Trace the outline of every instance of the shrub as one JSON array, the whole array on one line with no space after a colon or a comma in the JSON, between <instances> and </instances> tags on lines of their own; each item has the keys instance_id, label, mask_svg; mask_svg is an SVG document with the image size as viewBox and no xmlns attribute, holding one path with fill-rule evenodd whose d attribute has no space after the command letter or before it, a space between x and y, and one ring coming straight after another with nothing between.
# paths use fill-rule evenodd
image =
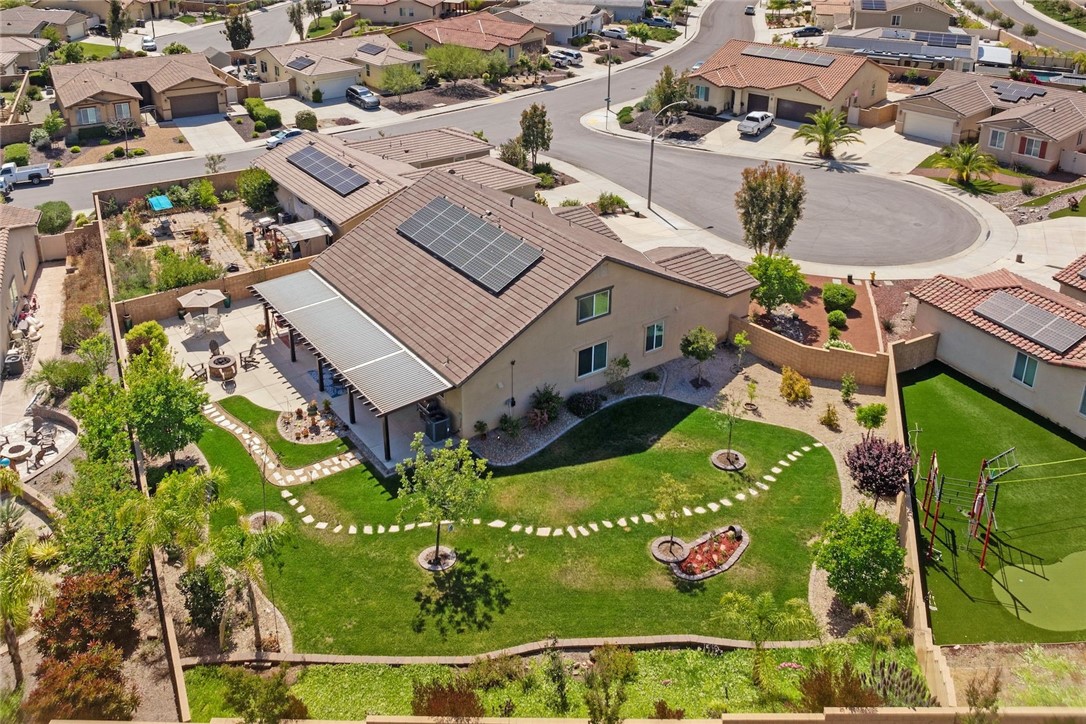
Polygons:
<instances>
[{"instance_id":1,"label":"shrub","mask_svg":"<svg viewBox=\"0 0 1086 724\"><path fill-rule=\"evenodd\" d=\"M856 291L847 285L834 283L827 283L822 290L822 297L824 306L827 311L839 311L846 312L852 308L855 302L857 295Z\"/></svg>"},{"instance_id":2,"label":"shrub","mask_svg":"<svg viewBox=\"0 0 1086 724\"><path fill-rule=\"evenodd\" d=\"M345 16L344 11L340 9L336 9L330 14L330 18L333 25L337 26L344 20Z\"/></svg>"},{"instance_id":3,"label":"shrub","mask_svg":"<svg viewBox=\"0 0 1086 724\"><path fill-rule=\"evenodd\" d=\"M38 224L38 231L42 234L56 234L65 230L72 221L72 210L68 203L61 201L49 201L35 207L42 212Z\"/></svg>"},{"instance_id":4,"label":"shrub","mask_svg":"<svg viewBox=\"0 0 1086 724\"><path fill-rule=\"evenodd\" d=\"M835 309L827 314L827 322L829 326L838 329L843 329L847 327L847 318L844 311Z\"/></svg>"},{"instance_id":5,"label":"shrub","mask_svg":"<svg viewBox=\"0 0 1086 724\"><path fill-rule=\"evenodd\" d=\"M108 138L103 138L99 140L99 146L105 146L109 145L110 141Z\"/></svg>"},{"instance_id":6,"label":"shrub","mask_svg":"<svg viewBox=\"0 0 1086 724\"><path fill-rule=\"evenodd\" d=\"M123 146L118 145L113 150L111 155L115 158L123 158L126 156L126 152Z\"/></svg>"},{"instance_id":7,"label":"shrub","mask_svg":"<svg viewBox=\"0 0 1086 724\"><path fill-rule=\"evenodd\" d=\"M631 364L627 354L611 359L604 373L609 389L616 394L622 394L625 390L625 380L629 373Z\"/></svg>"},{"instance_id":8,"label":"shrub","mask_svg":"<svg viewBox=\"0 0 1086 724\"><path fill-rule=\"evenodd\" d=\"M251 132L250 137L250 138L254 139L259 138L260 134L260 133L255 130Z\"/></svg>"},{"instance_id":9,"label":"shrub","mask_svg":"<svg viewBox=\"0 0 1086 724\"><path fill-rule=\"evenodd\" d=\"M900 443L869 435L847 452L845 462L858 490L862 493L874 498L876 506L880 498L892 499L901 491L905 489L907 479L913 467L913 461L910 452Z\"/></svg>"},{"instance_id":10,"label":"shrub","mask_svg":"<svg viewBox=\"0 0 1086 724\"><path fill-rule=\"evenodd\" d=\"M539 179L538 186L543 189L553 189L556 185L556 180L553 175L546 173L536 174Z\"/></svg>"},{"instance_id":11,"label":"shrub","mask_svg":"<svg viewBox=\"0 0 1086 724\"><path fill-rule=\"evenodd\" d=\"M618 113L616 117L619 123L624 125L632 123L634 119L633 114L634 110L632 106L624 106Z\"/></svg>"},{"instance_id":12,"label":"shrub","mask_svg":"<svg viewBox=\"0 0 1086 724\"><path fill-rule=\"evenodd\" d=\"M882 698L867 685L848 660L839 670L827 662L817 663L805 672L799 684L800 700L796 707L798 711L820 713L826 708L833 707L867 708L880 706L883 702Z\"/></svg>"},{"instance_id":13,"label":"shrub","mask_svg":"<svg viewBox=\"0 0 1086 724\"><path fill-rule=\"evenodd\" d=\"M557 419L560 413L563 398L554 385L550 383L545 383L541 386L536 388L530 397L530 408L545 411L550 421Z\"/></svg>"},{"instance_id":14,"label":"shrub","mask_svg":"<svg viewBox=\"0 0 1086 724\"><path fill-rule=\"evenodd\" d=\"M223 273L222 265L217 263L211 264L206 264L199 255L191 254L181 258L171 247L160 247L156 252L155 258L159 263L159 267L155 287L157 291L163 291L205 282L219 278Z\"/></svg>"},{"instance_id":15,"label":"shrub","mask_svg":"<svg viewBox=\"0 0 1086 724\"><path fill-rule=\"evenodd\" d=\"M237 668L223 666L220 670L226 685L223 701L227 708L237 714L243 722L250 722L264 724L276 724L284 720L303 720L309 718L307 706L290 693L286 681L287 667L283 663L274 675L269 678Z\"/></svg>"},{"instance_id":16,"label":"shrub","mask_svg":"<svg viewBox=\"0 0 1086 724\"><path fill-rule=\"evenodd\" d=\"M841 381L841 397L843 402L848 403L853 399L858 390L858 385L855 376L851 371L843 375Z\"/></svg>"},{"instance_id":17,"label":"shrub","mask_svg":"<svg viewBox=\"0 0 1086 724\"><path fill-rule=\"evenodd\" d=\"M658 700L653 704L654 710L653 719L663 719L680 720L685 718L685 710L671 707L663 700Z\"/></svg>"},{"instance_id":18,"label":"shrub","mask_svg":"<svg viewBox=\"0 0 1086 724\"><path fill-rule=\"evenodd\" d=\"M822 425L831 430L837 431L840 427L838 414L836 406L832 404L827 404L826 408L822 415L818 418L818 422Z\"/></svg>"},{"instance_id":19,"label":"shrub","mask_svg":"<svg viewBox=\"0 0 1086 724\"><path fill-rule=\"evenodd\" d=\"M616 194L608 192L601 192L597 202L601 214L612 214L624 210L629 209L629 205L626 201Z\"/></svg>"},{"instance_id":20,"label":"shrub","mask_svg":"<svg viewBox=\"0 0 1086 724\"><path fill-rule=\"evenodd\" d=\"M834 338L823 343L823 349L838 349L850 351L854 351L854 346L850 343L844 340L838 338Z\"/></svg>"},{"instance_id":21,"label":"shrub","mask_svg":"<svg viewBox=\"0 0 1086 724\"><path fill-rule=\"evenodd\" d=\"M87 140L102 139L109 135L109 129L105 126L90 126L92 127L80 128L77 132L77 136L79 140Z\"/></svg>"},{"instance_id":22,"label":"shrub","mask_svg":"<svg viewBox=\"0 0 1086 724\"><path fill-rule=\"evenodd\" d=\"M880 320L880 324L882 328L885 332L889 334L893 334L896 328L895 320L891 317L885 317Z\"/></svg>"},{"instance_id":23,"label":"shrub","mask_svg":"<svg viewBox=\"0 0 1086 724\"><path fill-rule=\"evenodd\" d=\"M484 436L486 435L489 429L489 426L486 421L482 420L477 420L474 425L474 430L477 435Z\"/></svg>"},{"instance_id":24,"label":"shrub","mask_svg":"<svg viewBox=\"0 0 1086 724\"><path fill-rule=\"evenodd\" d=\"M923 677L907 667L899 665L896 661L880 659L870 673L864 677L864 683L878 693L884 700L887 706L916 708L938 706L938 702L931 696Z\"/></svg>"},{"instance_id":25,"label":"shrub","mask_svg":"<svg viewBox=\"0 0 1086 724\"><path fill-rule=\"evenodd\" d=\"M30 374L26 379L24 384L29 389L39 389L55 401L62 399L68 395L81 389L91 382L91 370L89 366L80 361L58 358L53 358L39 361L39 368Z\"/></svg>"},{"instance_id":26,"label":"shrub","mask_svg":"<svg viewBox=\"0 0 1086 724\"><path fill-rule=\"evenodd\" d=\"M536 431L541 430L549 424L550 419L546 411L538 409L530 409L526 416L529 425Z\"/></svg>"},{"instance_id":27,"label":"shrub","mask_svg":"<svg viewBox=\"0 0 1086 724\"><path fill-rule=\"evenodd\" d=\"M164 350L169 346L168 339L164 330L158 322L151 320L136 325L123 336L129 356L134 356L148 349L153 355Z\"/></svg>"},{"instance_id":28,"label":"shrub","mask_svg":"<svg viewBox=\"0 0 1086 724\"><path fill-rule=\"evenodd\" d=\"M243 100L243 105L250 117L256 119L257 108L266 107L263 99L256 97L250 97Z\"/></svg>"},{"instance_id":29,"label":"shrub","mask_svg":"<svg viewBox=\"0 0 1086 724\"><path fill-rule=\"evenodd\" d=\"M311 95L312 101L315 103L321 103L323 100L323 93L320 88L314 88Z\"/></svg>"},{"instance_id":30,"label":"shrub","mask_svg":"<svg viewBox=\"0 0 1086 724\"><path fill-rule=\"evenodd\" d=\"M18 166L25 166L29 164L30 152L28 143L14 143L5 147L3 151L3 159L4 163L14 163Z\"/></svg>"},{"instance_id":31,"label":"shrub","mask_svg":"<svg viewBox=\"0 0 1086 724\"><path fill-rule=\"evenodd\" d=\"M468 682L473 689L480 689L486 691L504 686L510 683L521 681L525 678L528 670L523 659L510 655L503 655L492 658L481 658L476 660L462 673L460 678Z\"/></svg>"},{"instance_id":32,"label":"shrub","mask_svg":"<svg viewBox=\"0 0 1086 724\"><path fill-rule=\"evenodd\" d=\"M576 199L568 198L563 200L559 203L559 207L574 207L582 205L580 201Z\"/></svg>"},{"instance_id":33,"label":"shrub","mask_svg":"<svg viewBox=\"0 0 1086 724\"><path fill-rule=\"evenodd\" d=\"M115 571L108 573L89 573L67 577L61 582L56 598L46 607L39 611L35 623L35 629L40 633L35 646L43 656L65 661L76 654L90 650L93 644L107 644L123 648L132 641L135 635L136 606L132 579L123 573Z\"/></svg>"},{"instance_id":34,"label":"shrub","mask_svg":"<svg viewBox=\"0 0 1086 724\"><path fill-rule=\"evenodd\" d=\"M27 91L27 95L31 101L38 101L42 100L43 96L41 88L37 86L32 84Z\"/></svg>"},{"instance_id":35,"label":"shrub","mask_svg":"<svg viewBox=\"0 0 1086 724\"><path fill-rule=\"evenodd\" d=\"M1024 195L1030 196L1034 195L1036 187L1036 181L1031 178L1021 180L1020 189ZM33 142L33 136L30 141Z\"/></svg>"},{"instance_id":36,"label":"shrub","mask_svg":"<svg viewBox=\"0 0 1086 724\"><path fill-rule=\"evenodd\" d=\"M817 565L828 573L828 584L836 593L841 602L848 606L863 602L873 607L885 593L898 594L904 590L901 580L905 572L905 550L898 544L898 532L896 524L879 514L871 507L862 504L852 515L837 512L823 526L822 539L817 548L815 560Z\"/></svg>"},{"instance_id":37,"label":"shrub","mask_svg":"<svg viewBox=\"0 0 1086 724\"><path fill-rule=\"evenodd\" d=\"M141 157L147 155L147 150L142 148L136 148L131 151L131 155L135 157Z\"/></svg>"},{"instance_id":38,"label":"shrub","mask_svg":"<svg viewBox=\"0 0 1086 724\"><path fill-rule=\"evenodd\" d=\"M499 421L499 429L512 439L518 438L521 432L522 424L521 419L507 413L502 415Z\"/></svg>"},{"instance_id":39,"label":"shrub","mask_svg":"<svg viewBox=\"0 0 1086 724\"><path fill-rule=\"evenodd\" d=\"M870 433L875 429L882 427L885 421L888 411L886 404L882 403L872 403L868 405L856 408L856 420L858 424Z\"/></svg>"},{"instance_id":40,"label":"shrub","mask_svg":"<svg viewBox=\"0 0 1086 724\"><path fill-rule=\"evenodd\" d=\"M193 625L210 635L218 631L226 605L226 582L220 569L215 566L198 566L192 570L182 574L177 585L184 598L185 606Z\"/></svg>"},{"instance_id":41,"label":"shrub","mask_svg":"<svg viewBox=\"0 0 1086 724\"><path fill-rule=\"evenodd\" d=\"M655 382L659 381L660 377L658 373L654 370L649 370L641 374L642 379L648 382Z\"/></svg>"},{"instance_id":42,"label":"shrub","mask_svg":"<svg viewBox=\"0 0 1086 724\"><path fill-rule=\"evenodd\" d=\"M190 182L187 188L186 193L189 206L199 209L206 210L213 210L218 206L219 200L216 196L214 186L211 181L205 178L200 178Z\"/></svg>"},{"instance_id":43,"label":"shrub","mask_svg":"<svg viewBox=\"0 0 1086 724\"><path fill-rule=\"evenodd\" d=\"M841 330L834 327L829 327L828 334L828 339L832 341L840 339L841 334Z\"/></svg>"},{"instance_id":44,"label":"shrub","mask_svg":"<svg viewBox=\"0 0 1086 724\"><path fill-rule=\"evenodd\" d=\"M41 128L35 128L30 131L29 141L31 145L40 150L47 148L51 145L51 140L48 132Z\"/></svg>"},{"instance_id":45,"label":"shrub","mask_svg":"<svg viewBox=\"0 0 1086 724\"><path fill-rule=\"evenodd\" d=\"M79 154L81 151L81 147L77 145L75 145L70 148L70 152L73 154Z\"/></svg>"},{"instance_id":46,"label":"shrub","mask_svg":"<svg viewBox=\"0 0 1086 724\"><path fill-rule=\"evenodd\" d=\"M266 170L256 168L249 168L239 174L237 182L237 191L239 196L248 207L255 211L263 211L278 205L275 195L278 185Z\"/></svg>"},{"instance_id":47,"label":"shrub","mask_svg":"<svg viewBox=\"0 0 1086 724\"><path fill-rule=\"evenodd\" d=\"M812 400L812 396L810 380L806 378L790 367L783 367L780 388L780 395L791 404Z\"/></svg>"},{"instance_id":48,"label":"shrub","mask_svg":"<svg viewBox=\"0 0 1086 724\"><path fill-rule=\"evenodd\" d=\"M267 129L267 124L263 121L256 121L254 124L254 132L259 133L264 133Z\"/></svg>"},{"instance_id":49,"label":"shrub","mask_svg":"<svg viewBox=\"0 0 1086 724\"><path fill-rule=\"evenodd\" d=\"M103 321L103 317L93 305L84 305L76 316L66 321L62 327L60 335L63 347L67 350L75 349L83 341L95 335L98 331Z\"/></svg>"},{"instance_id":50,"label":"shrub","mask_svg":"<svg viewBox=\"0 0 1086 724\"><path fill-rule=\"evenodd\" d=\"M573 414L580 418L584 418L599 410L603 403L604 399L600 394L593 392L579 392L571 395L567 398L566 405L567 409Z\"/></svg>"},{"instance_id":51,"label":"shrub","mask_svg":"<svg viewBox=\"0 0 1086 724\"><path fill-rule=\"evenodd\" d=\"M113 646L102 646L63 661L48 658L43 660L36 672L37 686L31 693L25 705L25 713L31 722L47 722L58 719L109 720L116 721L131 720L140 700L136 691L129 688L122 671L121 652Z\"/></svg>"},{"instance_id":52,"label":"shrub","mask_svg":"<svg viewBox=\"0 0 1086 724\"><path fill-rule=\"evenodd\" d=\"M470 721L475 718L485 716L485 711L477 693L473 690L469 682L463 679L456 679L450 682L435 681L415 683L411 707L412 714L416 716L440 717L442 721Z\"/></svg>"},{"instance_id":53,"label":"shrub","mask_svg":"<svg viewBox=\"0 0 1086 724\"><path fill-rule=\"evenodd\" d=\"M309 131L317 132L318 124L318 120L316 115L313 111L307 110L297 111L295 118L295 127Z\"/></svg>"}]
</instances>

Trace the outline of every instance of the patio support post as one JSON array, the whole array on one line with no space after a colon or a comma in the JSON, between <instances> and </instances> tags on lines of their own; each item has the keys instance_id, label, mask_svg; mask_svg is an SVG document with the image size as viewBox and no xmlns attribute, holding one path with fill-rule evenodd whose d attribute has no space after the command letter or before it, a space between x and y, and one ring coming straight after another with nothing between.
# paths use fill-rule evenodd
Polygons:
<instances>
[{"instance_id":1,"label":"patio support post","mask_svg":"<svg viewBox=\"0 0 1086 724\"><path fill-rule=\"evenodd\" d=\"M324 372L323 361L318 355L317 360L317 366L318 386L320 392L325 392L324 375L323 377Z\"/></svg>"},{"instance_id":2,"label":"patio support post","mask_svg":"<svg viewBox=\"0 0 1086 724\"><path fill-rule=\"evenodd\" d=\"M353 388L352 390L349 386L347 390L348 395L349 411L349 419L351 424L356 424L356 418Z\"/></svg>"},{"instance_id":3,"label":"patio support post","mask_svg":"<svg viewBox=\"0 0 1086 724\"><path fill-rule=\"evenodd\" d=\"M267 342L271 343L272 333L270 315L270 306L266 304L264 305L264 321L266 337Z\"/></svg>"},{"instance_id":4,"label":"patio support post","mask_svg":"<svg viewBox=\"0 0 1086 724\"><path fill-rule=\"evenodd\" d=\"M295 333L293 328L289 328L289 336L291 356L291 362L297 362L296 351Z\"/></svg>"},{"instance_id":5,"label":"patio support post","mask_svg":"<svg viewBox=\"0 0 1086 724\"><path fill-rule=\"evenodd\" d=\"M389 432L389 428L388 415L386 414L382 419L384 451L384 457L385 461L391 461L391 454Z\"/></svg>"}]
</instances>

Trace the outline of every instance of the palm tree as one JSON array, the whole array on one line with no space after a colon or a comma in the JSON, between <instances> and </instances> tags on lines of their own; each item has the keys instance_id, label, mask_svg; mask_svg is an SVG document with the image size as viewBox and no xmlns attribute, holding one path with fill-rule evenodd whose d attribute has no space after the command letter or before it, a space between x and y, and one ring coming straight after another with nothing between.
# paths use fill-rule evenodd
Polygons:
<instances>
[{"instance_id":1,"label":"palm tree","mask_svg":"<svg viewBox=\"0 0 1086 724\"><path fill-rule=\"evenodd\" d=\"M1072 59L1077 73L1086 73L1086 51L1080 51L1073 54Z\"/></svg>"},{"instance_id":2,"label":"palm tree","mask_svg":"<svg viewBox=\"0 0 1086 724\"><path fill-rule=\"evenodd\" d=\"M282 544L293 535L294 530L289 523L268 524L267 518L259 531L253 531L248 518L240 518L240 526L227 526L210 542L215 564L236 570L243 579L248 590L249 602L254 624L258 624L259 613L252 584L262 580L269 585L269 597L275 605L270 582L264 575L263 562L267 559L275 559ZM225 644L225 635L228 628L228 619L231 608L228 606L220 624L220 645ZM273 617L278 638L278 616Z\"/></svg>"},{"instance_id":3,"label":"palm tree","mask_svg":"<svg viewBox=\"0 0 1086 724\"><path fill-rule=\"evenodd\" d=\"M976 176L990 177L998 168L998 161L989 154L981 153L978 144L971 144L959 143L945 151L933 164L938 168L950 168L954 173L955 179L961 184L968 184Z\"/></svg>"},{"instance_id":4,"label":"palm tree","mask_svg":"<svg viewBox=\"0 0 1086 724\"><path fill-rule=\"evenodd\" d=\"M819 156L823 158L832 158L837 145L856 143L863 143L859 131L847 125L845 113L831 110L821 110L806 115L812 122L801 126L793 135L794 139L798 138L805 140L805 145L817 144Z\"/></svg>"},{"instance_id":5,"label":"palm tree","mask_svg":"<svg viewBox=\"0 0 1086 724\"><path fill-rule=\"evenodd\" d=\"M871 667L874 668L878 651L892 646L908 639L909 631L900 617L900 605L894 594L886 593L874 608L864 603L854 605L852 611L855 616L862 617L864 622L854 627L850 632L851 636L872 647Z\"/></svg>"},{"instance_id":6,"label":"palm tree","mask_svg":"<svg viewBox=\"0 0 1086 724\"><path fill-rule=\"evenodd\" d=\"M724 594L721 599L720 608L714 619L723 625L739 629L752 642L754 649L752 680L756 687L764 693L771 693L773 668L770 664L765 648L766 641L812 637L819 633L818 626L806 602L800 599L791 599L781 605L777 602L772 593L766 592L752 599L749 595L732 591Z\"/></svg>"},{"instance_id":7,"label":"palm tree","mask_svg":"<svg viewBox=\"0 0 1086 724\"><path fill-rule=\"evenodd\" d=\"M0 552L0 623L13 667L15 688L19 689L23 683L22 659L19 650L19 637L29 626L32 608L48 599L51 591L49 583L36 566L53 559L57 551L54 546L41 545L34 533L24 528Z\"/></svg>"}]
</instances>

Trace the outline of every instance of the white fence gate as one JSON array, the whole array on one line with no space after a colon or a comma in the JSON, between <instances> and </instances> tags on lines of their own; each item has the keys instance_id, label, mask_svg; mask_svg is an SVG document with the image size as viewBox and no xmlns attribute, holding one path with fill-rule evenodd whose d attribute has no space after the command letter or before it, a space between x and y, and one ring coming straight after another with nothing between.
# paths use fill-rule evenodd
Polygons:
<instances>
[{"instance_id":1,"label":"white fence gate","mask_svg":"<svg viewBox=\"0 0 1086 724\"><path fill-rule=\"evenodd\" d=\"M1073 150L1065 150L1061 153L1059 166L1062 170L1081 175L1086 175L1086 152L1081 152Z\"/></svg>"},{"instance_id":2,"label":"white fence gate","mask_svg":"<svg viewBox=\"0 0 1086 724\"><path fill-rule=\"evenodd\" d=\"M277 82L270 82L260 84L259 92L262 99L269 99L286 97L290 94L289 85L289 81L281 81Z\"/></svg>"}]
</instances>

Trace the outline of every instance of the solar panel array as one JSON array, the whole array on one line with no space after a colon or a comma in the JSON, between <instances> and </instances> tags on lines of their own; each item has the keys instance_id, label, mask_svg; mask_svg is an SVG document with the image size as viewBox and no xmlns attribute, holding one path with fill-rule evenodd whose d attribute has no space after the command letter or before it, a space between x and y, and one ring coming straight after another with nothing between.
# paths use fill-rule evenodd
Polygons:
<instances>
[{"instance_id":1,"label":"solar panel array","mask_svg":"<svg viewBox=\"0 0 1086 724\"><path fill-rule=\"evenodd\" d=\"M989 86L995 90L997 96L1002 100L1014 103L1020 100L1029 100L1037 96L1045 97L1047 90L1040 86L1029 84L1016 83L1009 81L995 81Z\"/></svg>"},{"instance_id":2,"label":"solar panel array","mask_svg":"<svg viewBox=\"0 0 1086 724\"><path fill-rule=\"evenodd\" d=\"M494 294L498 294L526 271L543 256L542 251L441 197L437 197L397 227L398 232L455 268Z\"/></svg>"},{"instance_id":3,"label":"solar panel array","mask_svg":"<svg viewBox=\"0 0 1086 724\"><path fill-rule=\"evenodd\" d=\"M869 11L886 11L887 8L885 0L861 0L861 9Z\"/></svg>"},{"instance_id":4,"label":"solar panel array","mask_svg":"<svg viewBox=\"0 0 1086 724\"><path fill-rule=\"evenodd\" d=\"M753 46L743 50L742 54L746 56L767 58L784 61L795 62L824 67L828 67L836 58L832 55L779 46L770 47L760 46Z\"/></svg>"},{"instance_id":5,"label":"solar panel array","mask_svg":"<svg viewBox=\"0 0 1086 724\"><path fill-rule=\"evenodd\" d=\"M303 70L314 64L314 60L306 56L301 56L294 59L287 63L287 67L296 70Z\"/></svg>"},{"instance_id":6,"label":"solar panel array","mask_svg":"<svg viewBox=\"0 0 1086 724\"><path fill-rule=\"evenodd\" d=\"M1005 292L999 291L973 309L974 313L1047 348L1058 354L1063 354L1086 337L1086 328Z\"/></svg>"},{"instance_id":7,"label":"solar panel array","mask_svg":"<svg viewBox=\"0 0 1086 724\"><path fill-rule=\"evenodd\" d=\"M358 47L359 52L370 55L378 55L386 49L379 45L372 43L366 43Z\"/></svg>"},{"instance_id":8,"label":"solar panel array","mask_svg":"<svg viewBox=\"0 0 1086 724\"><path fill-rule=\"evenodd\" d=\"M324 185L344 197L369 184L368 179L341 162L330 157L320 150L309 146L288 156L287 161Z\"/></svg>"},{"instance_id":9,"label":"solar panel array","mask_svg":"<svg viewBox=\"0 0 1086 724\"><path fill-rule=\"evenodd\" d=\"M971 36L961 34L921 31L913 33L913 40L937 47L955 48L959 45L971 45Z\"/></svg>"}]
</instances>

